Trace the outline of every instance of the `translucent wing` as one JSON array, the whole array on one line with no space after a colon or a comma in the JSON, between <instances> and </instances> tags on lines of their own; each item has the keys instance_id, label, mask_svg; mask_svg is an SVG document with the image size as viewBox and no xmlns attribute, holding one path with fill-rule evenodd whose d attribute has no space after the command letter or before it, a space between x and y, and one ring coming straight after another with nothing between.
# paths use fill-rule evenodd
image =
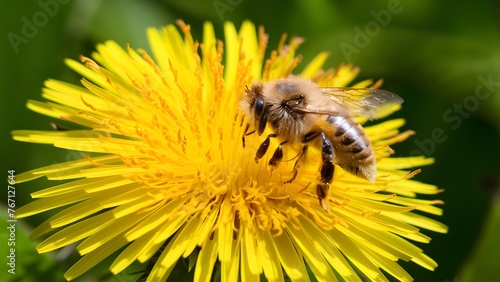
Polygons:
<instances>
[{"instance_id":1,"label":"translucent wing","mask_svg":"<svg viewBox=\"0 0 500 282\"><path fill-rule=\"evenodd\" d=\"M368 117L371 120L383 117L397 110L404 100L399 96L391 92L382 89L364 88L330 87L319 88L326 95L328 95L334 106L330 105L307 105L303 112L311 113L328 114L333 115L337 112L334 108L339 107L348 110L352 116Z\"/></svg>"}]
</instances>

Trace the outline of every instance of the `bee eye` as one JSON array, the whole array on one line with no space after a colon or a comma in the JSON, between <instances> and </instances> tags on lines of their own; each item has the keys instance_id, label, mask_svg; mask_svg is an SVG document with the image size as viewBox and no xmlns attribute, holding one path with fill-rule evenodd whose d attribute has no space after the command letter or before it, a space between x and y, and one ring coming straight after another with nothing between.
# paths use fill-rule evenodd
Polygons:
<instances>
[{"instance_id":1,"label":"bee eye","mask_svg":"<svg viewBox=\"0 0 500 282\"><path fill-rule=\"evenodd\" d=\"M257 98L254 105L255 107L255 115L257 118L261 117L262 114L264 110L264 102L262 98Z\"/></svg>"}]
</instances>

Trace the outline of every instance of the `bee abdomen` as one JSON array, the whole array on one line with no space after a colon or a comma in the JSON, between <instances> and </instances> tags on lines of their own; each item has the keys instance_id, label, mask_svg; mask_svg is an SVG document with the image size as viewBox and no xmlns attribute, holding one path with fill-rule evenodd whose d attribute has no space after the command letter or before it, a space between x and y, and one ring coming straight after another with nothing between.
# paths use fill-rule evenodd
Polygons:
<instances>
[{"instance_id":1,"label":"bee abdomen","mask_svg":"<svg viewBox=\"0 0 500 282\"><path fill-rule=\"evenodd\" d=\"M333 131L329 135L332 140L332 144L336 153L336 161L343 169L352 174L366 179L374 183L376 176L376 161L373 148L370 141L361 126L354 118L337 115L335 116L332 115L327 117L326 121L330 124Z\"/></svg>"},{"instance_id":2,"label":"bee abdomen","mask_svg":"<svg viewBox=\"0 0 500 282\"><path fill-rule=\"evenodd\" d=\"M334 126L335 130L334 135L340 145L338 149L344 152L348 152L354 154L358 160L361 160L370 157L372 154L370 143L367 138L362 128L356 120L352 118L348 118L340 116L332 116L327 117L327 122Z\"/></svg>"}]
</instances>

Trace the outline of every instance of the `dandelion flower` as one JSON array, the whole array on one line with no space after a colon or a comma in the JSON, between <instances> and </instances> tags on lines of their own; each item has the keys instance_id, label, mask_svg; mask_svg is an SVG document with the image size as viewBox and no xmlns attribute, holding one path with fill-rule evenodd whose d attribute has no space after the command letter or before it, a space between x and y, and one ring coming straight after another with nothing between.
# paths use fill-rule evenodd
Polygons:
<instances>
[{"instance_id":1,"label":"dandelion flower","mask_svg":"<svg viewBox=\"0 0 500 282\"><path fill-rule=\"evenodd\" d=\"M49 131L18 130L13 132L14 139L27 142L51 144L59 148L81 152L81 159L28 171L17 176L18 183L44 176L51 180L65 180L65 183L32 193L35 200L16 211L19 218L64 207L33 231L32 239L45 238L36 248L39 253L51 252L78 241L76 249L82 257L65 274L66 279L71 280L86 272L107 257L113 255L110 271L117 275L135 261L148 262L156 255L154 264L147 274L147 281L165 281L178 261L188 257L194 260L194 280L207 281L213 277L216 263L221 281L255 281L265 276L267 280L309 280L311 274L321 281L361 281L361 277L376 281L387 281L386 274L407 282L412 277L398 264L398 260L411 261L432 271L438 265L411 242L429 242L431 238L421 233L420 228L444 233L448 228L424 214L440 215L443 211L435 205L442 201L416 199L417 194L435 194L441 191L435 186L411 180L421 166L431 164L434 160L423 157L392 157L391 145L412 136L412 131L400 132L404 119L387 120L364 128L374 147L377 161L377 178L374 184L337 168L325 203L329 211L320 206L312 184L317 181L320 164L316 151L291 184L281 180L291 174L294 161L284 162L272 172L267 165L268 154L258 164L254 160L256 150L263 141L263 135L252 134L245 137L246 147L241 146L245 131L245 118L237 105L246 88L255 81L264 82L293 75L308 78L322 86L378 87L380 82L367 81L351 84L359 70L351 65L341 65L334 69L322 69L329 53L320 53L299 72L293 71L302 59L295 51L303 41L299 38L286 39L284 35L277 48L266 60L267 34L249 22L244 22L238 32L232 22L224 25L225 43L216 39L212 25L206 22L202 42L193 40L189 26L178 20L178 28L171 24L160 30L148 29L152 57L142 49L122 48L112 41L99 45L91 58L81 56L81 62L66 60L68 66L83 76L82 87L51 79L46 81L43 96L48 102L28 101L28 108L42 114L83 126L81 130ZM287 158L293 159L294 148L288 150ZM271 147L279 146L278 140L271 140Z\"/></svg>"}]
</instances>

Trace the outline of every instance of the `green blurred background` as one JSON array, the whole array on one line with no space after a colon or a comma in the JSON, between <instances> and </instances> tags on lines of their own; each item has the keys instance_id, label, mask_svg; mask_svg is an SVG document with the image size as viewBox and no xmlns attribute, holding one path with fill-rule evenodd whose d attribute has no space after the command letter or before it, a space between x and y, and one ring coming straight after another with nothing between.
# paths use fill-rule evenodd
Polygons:
<instances>
[{"instance_id":1,"label":"green blurred background","mask_svg":"<svg viewBox=\"0 0 500 282\"><path fill-rule=\"evenodd\" d=\"M407 118L406 128L415 130L417 135L395 147L397 156L407 156L421 153L437 159L435 164L424 168L416 179L443 187L445 192L435 197L445 201L443 217L435 217L450 227L448 235L423 231L433 239L429 245L418 245L440 264L433 273L410 263L402 263L416 281L500 281L500 219L498 203L500 177L500 5L498 1L459 2L422 0L380 1L264 1L236 0L172 1L64 0L16 1L3 1L0 54L2 65L0 104L1 108L2 172L6 178L8 169L15 169L17 173L42 166L72 160L78 157L76 153L59 150L50 146L13 142L9 131L17 129L50 130L51 119L31 112L25 106L27 99L39 99L44 79L53 78L78 83L79 77L66 68L62 61L67 57L77 59L80 54L90 55L96 43L112 39L123 45L129 42L132 47L148 49L145 30L149 26L161 27L180 18L192 26L194 37L200 40L203 21L213 21L219 38L223 38L222 21L233 21L238 27L245 18L264 26L270 36L269 49L275 49L282 32L305 37L306 42L299 50L306 63L321 51L331 51L332 56L326 64L333 67L342 62L349 62L361 67L359 80L367 78L385 78L384 88L399 94L405 99L404 108L394 116ZM26 233L52 214L46 213L17 222L17 275L7 273L5 260L7 251L5 226L1 230L1 281L62 281L62 274L78 259L74 254L60 262L64 254L35 255L34 244L26 239ZM29 202L29 193L51 185L43 179L17 185L16 203L18 207ZM111 260L107 261L78 281L128 281L138 276L121 275L111 278L105 274ZM8 208L3 203L0 215L4 219ZM7 196L6 188L2 199L4 203Z\"/></svg>"}]
</instances>

